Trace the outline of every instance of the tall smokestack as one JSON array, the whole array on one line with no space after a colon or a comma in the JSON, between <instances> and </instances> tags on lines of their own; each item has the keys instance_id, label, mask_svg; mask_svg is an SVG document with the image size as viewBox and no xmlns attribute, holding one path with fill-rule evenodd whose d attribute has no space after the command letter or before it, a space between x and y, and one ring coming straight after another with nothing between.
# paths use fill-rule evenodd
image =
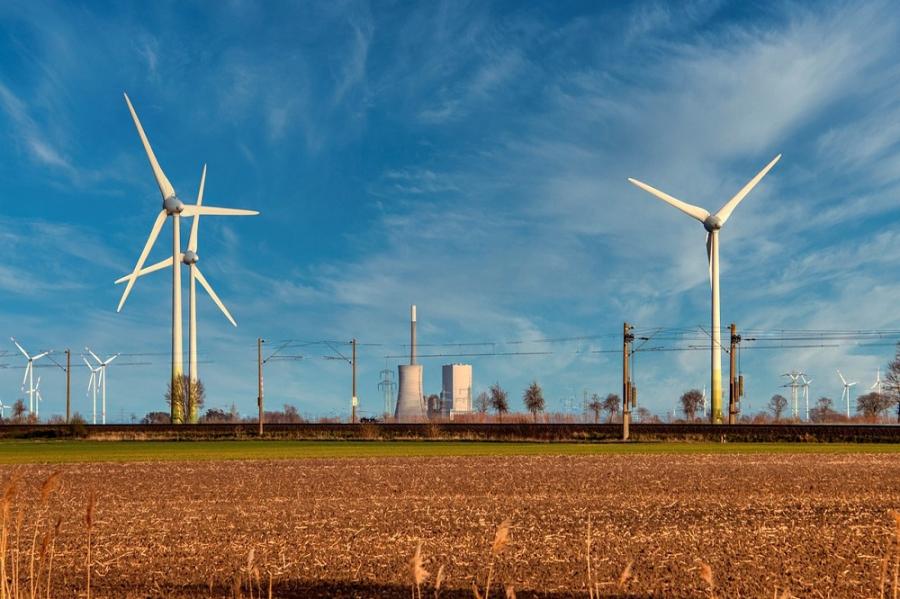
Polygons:
<instances>
[{"instance_id":1,"label":"tall smokestack","mask_svg":"<svg viewBox=\"0 0 900 599\"><path fill-rule=\"evenodd\" d=\"M410 364L415 366L416 362L416 305L412 304L411 307L411 327L410 332L411 336L410 347Z\"/></svg>"}]
</instances>

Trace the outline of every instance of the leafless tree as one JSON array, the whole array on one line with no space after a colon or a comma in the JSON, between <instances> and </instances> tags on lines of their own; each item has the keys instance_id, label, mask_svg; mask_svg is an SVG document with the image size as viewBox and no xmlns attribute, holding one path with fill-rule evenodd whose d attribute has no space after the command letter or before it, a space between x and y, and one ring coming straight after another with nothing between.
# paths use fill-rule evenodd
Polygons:
<instances>
[{"instance_id":1,"label":"leafless tree","mask_svg":"<svg viewBox=\"0 0 900 599\"><path fill-rule=\"evenodd\" d=\"M703 395L701 391L697 389L691 389L682 394L680 401L683 411L687 420L691 421L695 420L696 413L701 406L703 401Z\"/></svg>"},{"instance_id":2,"label":"leafless tree","mask_svg":"<svg viewBox=\"0 0 900 599\"><path fill-rule=\"evenodd\" d=\"M540 385L534 380L529 387L525 391L523 395L523 401L527 410L532 413L533 419L536 423L538 413L543 411L545 406L545 402Z\"/></svg>"},{"instance_id":3,"label":"leafless tree","mask_svg":"<svg viewBox=\"0 0 900 599\"><path fill-rule=\"evenodd\" d=\"M613 422L614 418L619 412L622 405L622 400L617 394L611 393L602 401L603 410L609 413L608 422Z\"/></svg>"},{"instance_id":4,"label":"leafless tree","mask_svg":"<svg viewBox=\"0 0 900 599\"><path fill-rule=\"evenodd\" d=\"M603 402L598 394L595 393L591 396L591 400L588 404L588 409L592 411L594 415L594 422L595 424L599 423L600 414L603 410Z\"/></svg>"},{"instance_id":5,"label":"leafless tree","mask_svg":"<svg viewBox=\"0 0 900 599\"><path fill-rule=\"evenodd\" d=\"M490 405L497 413L501 423L502 421L503 414L508 412L508 407L507 392L500 387L498 383L490 386Z\"/></svg>"},{"instance_id":6,"label":"leafless tree","mask_svg":"<svg viewBox=\"0 0 900 599\"><path fill-rule=\"evenodd\" d=\"M868 419L873 419L879 417L885 411L892 406L894 400L884 393L871 392L857 397L857 411L863 416Z\"/></svg>"},{"instance_id":7,"label":"leafless tree","mask_svg":"<svg viewBox=\"0 0 900 599\"><path fill-rule=\"evenodd\" d=\"M780 420L785 409L787 407L788 401L785 397L779 394L773 395L768 404L768 409L773 415L775 422Z\"/></svg>"}]
</instances>

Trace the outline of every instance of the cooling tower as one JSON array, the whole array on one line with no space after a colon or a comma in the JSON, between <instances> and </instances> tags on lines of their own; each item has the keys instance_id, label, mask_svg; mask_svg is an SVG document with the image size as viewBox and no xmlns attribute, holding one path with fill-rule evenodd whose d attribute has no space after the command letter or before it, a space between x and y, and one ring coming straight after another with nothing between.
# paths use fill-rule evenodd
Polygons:
<instances>
[{"instance_id":1,"label":"cooling tower","mask_svg":"<svg viewBox=\"0 0 900 599\"><path fill-rule=\"evenodd\" d=\"M398 397L395 412L395 421L400 422L412 422L423 421L427 419L424 400L423 387L422 366L415 364L416 348L416 306L412 304L411 308L410 347L410 365L398 365Z\"/></svg>"}]
</instances>

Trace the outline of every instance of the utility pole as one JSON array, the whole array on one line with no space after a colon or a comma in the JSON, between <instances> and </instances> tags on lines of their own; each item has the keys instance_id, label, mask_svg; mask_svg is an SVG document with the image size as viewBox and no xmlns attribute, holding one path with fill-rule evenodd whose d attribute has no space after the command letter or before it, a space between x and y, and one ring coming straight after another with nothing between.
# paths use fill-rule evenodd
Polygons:
<instances>
[{"instance_id":1,"label":"utility pole","mask_svg":"<svg viewBox=\"0 0 900 599\"><path fill-rule=\"evenodd\" d=\"M66 423L68 424L70 421L71 395L71 352L68 348L65 350L66 356Z\"/></svg>"},{"instance_id":2,"label":"utility pole","mask_svg":"<svg viewBox=\"0 0 900 599\"><path fill-rule=\"evenodd\" d=\"M736 332L736 325L731 322L730 329L730 347L729 356L730 360L729 383L729 410L728 423L732 425L737 423L737 416L739 412L739 401L743 392L742 377L738 377L736 371L736 361L737 347L742 338Z\"/></svg>"},{"instance_id":3,"label":"utility pole","mask_svg":"<svg viewBox=\"0 0 900 599\"><path fill-rule=\"evenodd\" d=\"M351 418L351 423L357 423L357 414L356 416L358 402L357 393L357 360L356 355L357 345L357 341L354 337L351 341L352 351L351 367L352 369L352 395Z\"/></svg>"},{"instance_id":4,"label":"utility pole","mask_svg":"<svg viewBox=\"0 0 900 599\"><path fill-rule=\"evenodd\" d=\"M258 410L258 435L262 438L264 425L264 406L263 383L263 371L262 348L264 341L262 338L258 338Z\"/></svg>"},{"instance_id":5,"label":"utility pole","mask_svg":"<svg viewBox=\"0 0 900 599\"><path fill-rule=\"evenodd\" d=\"M629 369L629 362L631 353L630 346L635 337L631 332L632 328L626 321L623 326L623 434L622 439L626 442L629 438L630 432L631 406L631 399L634 391L636 391L631 383Z\"/></svg>"}]
</instances>

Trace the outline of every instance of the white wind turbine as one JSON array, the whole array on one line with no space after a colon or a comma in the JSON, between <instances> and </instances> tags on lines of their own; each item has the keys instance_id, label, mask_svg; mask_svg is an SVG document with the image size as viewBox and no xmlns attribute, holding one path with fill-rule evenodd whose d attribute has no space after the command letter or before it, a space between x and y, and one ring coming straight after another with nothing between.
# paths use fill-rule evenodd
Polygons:
<instances>
[{"instance_id":1,"label":"white wind turbine","mask_svg":"<svg viewBox=\"0 0 900 599\"><path fill-rule=\"evenodd\" d=\"M103 361L93 352L89 348L85 348L98 364L99 376L99 384L101 387L101 423L105 425L106 423L106 373L108 365L116 359L119 354L116 354ZM94 417L96 420L96 406L95 409ZM96 382L95 384L95 395L96 393Z\"/></svg>"},{"instance_id":2,"label":"white wind turbine","mask_svg":"<svg viewBox=\"0 0 900 599\"><path fill-rule=\"evenodd\" d=\"M35 395L35 390L33 374L33 363L38 360L50 354L49 350L38 354L34 356L30 356L26 351L15 339L11 337L12 341L23 355L27 358L27 363L22 382L22 389L25 390L25 384L28 383L28 387L27 391L29 396L29 414L33 413L36 418L39 414L39 408L34 401Z\"/></svg>"},{"instance_id":3,"label":"white wind turbine","mask_svg":"<svg viewBox=\"0 0 900 599\"><path fill-rule=\"evenodd\" d=\"M0 420L4 419L3 418L3 411L6 410L11 410L11 406L4 404L1 399L0 402Z\"/></svg>"},{"instance_id":4,"label":"white wind turbine","mask_svg":"<svg viewBox=\"0 0 900 599\"><path fill-rule=\"evenodd\" d=\"M88 392L92 394L92 424L96 424L97 417L96 403L97 405L97 394L99 381L99 377L101 370L99 366L95 368L90 363L84 356L82 356L86 366L88 367L91 373L88 385Z\"/></svg>"},{"instance_id":5,"label":"white wind turbine","mask_svg":"<svg viewBox=\"0 0 900 599\"><path fill-rule=\"evenodd\" d=\"M882 380L880 376L880 366L876 371L876 377L874 383L869 389L879 394L883 392Z\"/></svg>"},{"instance_id":6,"label":"white wind turbine","mask_svg":"<svg viewBox=\"0 0 900 599\"><path fill-rule=\"evenodd\" d=\"M180 216L196 216L200 214L215 215L250 215L259 213L254 211L202 206L186 206L177 196L173 187L160 166L129 98L125 93L125 99L148 158L163 199L163 206L155 221L148 238L132 272L132 276L128 281L117 309L121 310L144 263L167 217L172 216L173 232L172 257L174 263L181 257L180 235ZM172 268L172 359L171 384L173 389L180 383L182 375L183 359L181 288L181 268ZM179 402L172 402L171 421L175 424L183 423L184 417Z\"/></svg>"},{"instance_id":7,"label":"white wind turbine","mask_svg":"<svg viewBox=\"0 0 900 599\"><path fill-rule=\"evenodd\" d=\"M809 421L809 386L813 379L808 379L805 374L801 374L803 392L804 396L805 406L805 420Z\"/></svg>"},{"instance_id":8,"label":"white wind turbine","mask_svg":"<svg viewBox=\"0 0 900 599\"><path fill-rule=\"evenodd\" d=\"M780 153L734 196L714 215L702 208L682 201L633 178L627 179L631 183L701 222L708 233L706 243L712 296L711 305L711 423L723 423L722 400L721 336L720 323L719 262L719 231L727 221L736 207L782 157Z\"/></svg>"},{"instance_id":9,"label":"white wind turbine","mask_svg":"<svg viewBox=\"0 0 900 599\"><path fill-rule=\"evenodd\" d=\"M849 420L850 417L850 388L858 384L858 382L848 382L842 374L838 368L837 372L842 382L843 387L841 400L845 403L846 409L846 415Z\"/></svg>"},{"instance_id":10,"label":"white wind turbine","mask_svg":"<svg viewBox=\"0 0 900 599\"><path fill-rule=\"evenodd\" d=\"M42 396L39 390L41 379L39 376L34 388L35 400L35 408L36 408L35 412L36 416L39 410L37 409L39 405L42 400Z\"/></svg>"},{"instance_id":11,"label":"white wind turbine","mask_svg":"<svg viewBox=\"0 0 900 599\"><path fill-rule=\"evenodd\" d=\"M196 284L198 280L214 302L233 326L237 326L236 322L226 307L199 268L198 241L199 215L193 219L187 250L179 256L179 265L184 264L188 266L190 275L189 296L189 378L190 382L189 393L194 393L199 379L197 351ZM172 266L173 258L167 258L134 274L127 275L117 280L117 284ZM188 416L188 421L192 423L196 422L199 416L197 412L198 405L194 398L189 398L188 404L191 408L191 412ZM201 207L204 193L206 173L206 165L204 165L196 205Z\"/></svg>"}]
</instances>

